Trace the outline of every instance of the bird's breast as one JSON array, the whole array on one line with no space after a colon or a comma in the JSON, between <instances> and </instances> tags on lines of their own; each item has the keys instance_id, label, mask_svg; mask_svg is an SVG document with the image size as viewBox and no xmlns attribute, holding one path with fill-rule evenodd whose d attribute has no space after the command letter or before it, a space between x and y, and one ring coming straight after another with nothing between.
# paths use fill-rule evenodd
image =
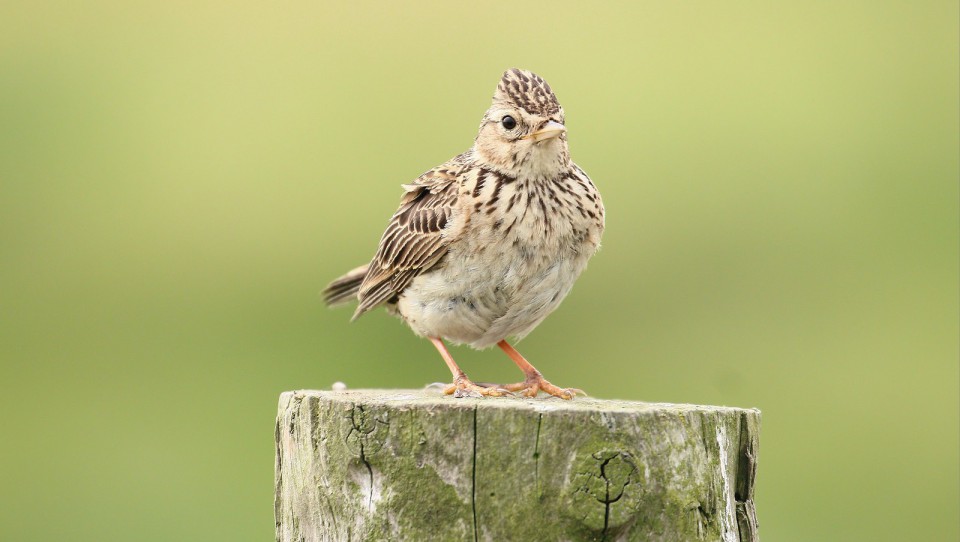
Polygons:
<instances>
[{"instance_id":1,"label":"bird's breast","mask_svg":"<svg viewBox=\"0 0 960 542\"><path fill-rule=\"evenodd\" d=\"M484 170L461 186L460 195L461 213L464 217L465 235L472 250L480 251L497 250L513 251L520 257L540 258L549 261L585 253L589 256L598 248L603 227L603 207L596 189L585 175L578 175L579 169L573 169L552 179L534 178L515 178L491 171Z\"/></svg>"},{"instance_id":2,"label":"bird's breast","mask_svg":"<svg viewBox=\"0 0 960 542\"><path fill-rule=\"evenodd\" d=\"M509 336L524 336L558 306L598 247L603 227L603 211L598 197L591 194L592 183L580 181L573 175L548 182L542 179L518 179L482 169L470 181L461 184L454 227L457 234L448 245L448 251L436 269L418 276L404 292L400 300L400 311L414 330L423 335L444 337L453 341L483 348Z\"/></svg>"}]
</instances>

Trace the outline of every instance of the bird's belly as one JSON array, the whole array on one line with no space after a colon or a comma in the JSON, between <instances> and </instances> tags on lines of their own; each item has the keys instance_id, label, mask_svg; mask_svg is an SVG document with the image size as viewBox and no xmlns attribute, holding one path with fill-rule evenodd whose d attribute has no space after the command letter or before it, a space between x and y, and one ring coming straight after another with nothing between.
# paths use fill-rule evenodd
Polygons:
<instances>
[{"instance_id":1,"label":"bird's belly","mask_svg":"<svg viewBox=\"0 0 960 542\"><path fill-rule=\"evenodd\" d=\"M418 276L403 292L398 303L398 309L408 325L419 335L444 338L452 342L484 348L508 337L522 337L528 333L559 305L586 264L588 256L570 251L526 250L515 244L499 244L491 246L464 246L450 251L439 268Z\"/></svg>"}]
</instances>

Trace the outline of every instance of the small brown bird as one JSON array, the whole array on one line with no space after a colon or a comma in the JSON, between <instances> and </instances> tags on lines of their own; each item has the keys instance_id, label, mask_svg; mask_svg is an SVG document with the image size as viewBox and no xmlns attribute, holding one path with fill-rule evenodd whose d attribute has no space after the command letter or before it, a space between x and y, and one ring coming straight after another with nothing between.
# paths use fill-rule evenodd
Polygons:
<instances>
[{"instance_id":1,"label":"small brown bird","mask_svg":"<svg viewBox=\"0 0 960 542\"><path fill-rule=\"evenodd\" d=\"M604 210L599 193L589 177L570 159L563 111L552 89L542 78L528 71L511 68L502 75L472 148L406 184L400 206L383 235L373 261L335 280L324 291L325 303L332 305L356 299L360 302L353 319L380 305L400 317L416 334L432 341L453 374L453 384L445 391L460 396L498 396L518 391L531 398L541 391L568 400L581 390L556 387L505 340L524 337L559 305L598 248L604 227ZM457 365L442 340L482 349L497 344L525 374L524 382L499 386L474 384Z\"/></svg>"}]
</instances>

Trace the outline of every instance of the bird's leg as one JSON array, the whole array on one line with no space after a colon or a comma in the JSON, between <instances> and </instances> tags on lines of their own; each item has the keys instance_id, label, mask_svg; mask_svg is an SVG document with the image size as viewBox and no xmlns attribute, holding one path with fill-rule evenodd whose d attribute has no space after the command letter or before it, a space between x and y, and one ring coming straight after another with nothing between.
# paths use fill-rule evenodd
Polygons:
<instances>
[{"instance_id":1,"label":"bird's leg","mask_svg":"<svg viewBox=\"0 0 960 542\"><path fill-rule=\"evenodd\" d=\"M439 352L453 375L453 383L445 389L444 394L453 394L457 397L480 396L502 396L508 393L507 391L496 387L486 387L478 385L472 382L459 367L456 363L440 338L429 337L429 339Z\"/></svg>"},{"instance_id":2,"label":"bird's leg","mask_svg":"<svg viewBox=\"0 0 960 542\"><path fill-rule=\"evenodd\" d=\"M524 373L526 377L524 381L519 383L504 385L503 388L512 392L519 391L527 397L536 397L539 391L543 391L553 396L568 400L573 398L578 393L583 394L583 391L575 388L559 388L543 378L541 373L524 358L520 353L504 340L496 343L516 364Z\"/></svg>"}]
</instances>

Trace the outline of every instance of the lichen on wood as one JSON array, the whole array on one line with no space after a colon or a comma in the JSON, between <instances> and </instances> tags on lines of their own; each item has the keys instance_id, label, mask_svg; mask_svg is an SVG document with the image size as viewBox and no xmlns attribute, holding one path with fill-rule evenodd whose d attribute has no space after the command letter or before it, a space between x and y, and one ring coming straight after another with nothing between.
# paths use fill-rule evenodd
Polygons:
<instances>
[{"instance_id":1,"label":"lichen on wood","mask_svg":"<svg viewBox=\"0 0 960 542\"><path fill-rule=\"evenodd\" d=\"M276 536L278 541L365 540L653 540L672 541L717 540L726 542L759 540L753 494L761 413L754 409L583 399L458 399L423 390L355 390L334 392L298 391L281 394L276 431Z\"/></svg>"}]
</instances>

